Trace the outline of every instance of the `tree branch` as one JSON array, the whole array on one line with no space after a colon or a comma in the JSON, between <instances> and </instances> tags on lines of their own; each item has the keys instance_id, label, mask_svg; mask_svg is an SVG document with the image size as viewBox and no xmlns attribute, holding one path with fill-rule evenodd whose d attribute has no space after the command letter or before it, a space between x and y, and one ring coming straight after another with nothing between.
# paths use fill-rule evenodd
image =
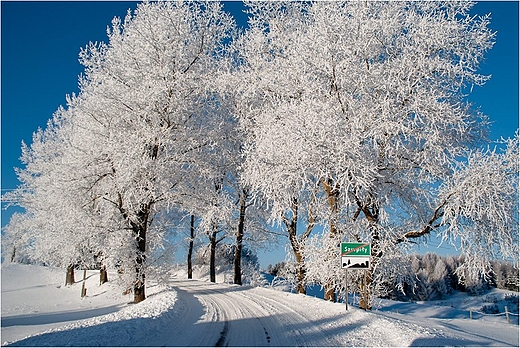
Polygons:
<instances>
[{"instance_id":1,"label":"tree branch","mask_svg":"<svg viewBox=\"0 0 520 348\"><path fill-rule=\"evenodd\" d=\"M404 234L401 238L397 239L396 244L404 242L411 238L418 238L424 236L428 234L436 228L437 228L443 225L441 223L435 225L433 224L445 214L443 208L447 205L448 201L456 192L451 192L444 200L434 211L433 215L427 223L422 230L410 231Z\"/></svg>"}]
</instances>

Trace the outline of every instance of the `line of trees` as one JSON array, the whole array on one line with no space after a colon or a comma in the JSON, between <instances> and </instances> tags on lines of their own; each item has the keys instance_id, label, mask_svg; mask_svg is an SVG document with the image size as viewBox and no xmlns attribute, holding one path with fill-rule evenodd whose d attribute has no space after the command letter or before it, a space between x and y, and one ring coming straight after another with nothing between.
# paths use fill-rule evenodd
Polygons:
<instances>
[{"instance_id":1,"label":"line of trees","mask_svg":"<svg viewBox=\"0 0 520 348\"><path fill-rule=\"evenodd\" d=\"M477 278L466 277L464 273L458 272L465 259L455 256L441 256L431 253L421 255L410 255L405 258L409 266L393 284L389 282L387 298L404 301L442 300L454 291L463 291L473 296L481 294L493 287L506 290L518 292L520 284L518 268L507 262L492 261L489 274L482 274Z\"/></svg>"},{"instance_id":2,"label":"line of trees","mask_svg":"<svg viewBox=\"0 0 520 348\"><path fill-rule=\"evenodd\" d=\"M402 253L416 242L433 235L460 248L466 261L459 267L475 278L489 270L492 259L503 258L518 262L518 138L503 140L502 146L480 150L489 141L486 137L488 121L465 100L471 88L489 80L477 72L479 63L493 44L494 34L488 27L488 17L470 16L471 2L248 2L249 24L242 32L218 2L142 2L122 21L115 17L106 43L89 44L79 55L85 70L80 79L80 94L69 96L66 107L58 109L44 130L37 130L30 146L22 144L23 169L17 170L21 186L6 197L26 210L14 215L6 228L2 246L37 261L70 268L90 264L94 256L102 267L117 268L138 302L145 299L146 275L168 249L172 231L189 224L190 242L198 235L206 236L210 254L211 281L215 280L215 257L219 244L230 235L234 240L234 283L241 284L244 241L259 243L269 238L267 223L280 226L289 244L301 293L307 282L323 284L327 300L335 300L344 276L338 261L340 241L371 241L374 257L363 286L370 290L360 304L368 309L388 275L400 272Z\"/></svg>"},{"instance_id":3,"label":"line of trees","mask_svg":"<svg viewBox=\"0 0 520 348\"><path fill-rule=\"evenodd\" d=\"M444 256L429 252L425 254L417 254L403 255L401 261L400 272L386 279L382 284L378 297L402 301L417 301L440 300L444 299L455 291L461 291L466 292L472 296L481 295L491 288L495 288L518 292L520 285L520 276L518 267L509 262L492 260L491 266L487 274L482 273L476 278L469 277L462 266L465 261L463 256L448 255ZM273 265L269 265L266 271L270 274L292 284L298 292L298 282L295 261L292 262L280 262ZM348 274L349 292L361 292L361 281L364 276L363 271L350 271ZM341 295L344 296L344 288L341 288Z\"/></svg>"}]
</instances>

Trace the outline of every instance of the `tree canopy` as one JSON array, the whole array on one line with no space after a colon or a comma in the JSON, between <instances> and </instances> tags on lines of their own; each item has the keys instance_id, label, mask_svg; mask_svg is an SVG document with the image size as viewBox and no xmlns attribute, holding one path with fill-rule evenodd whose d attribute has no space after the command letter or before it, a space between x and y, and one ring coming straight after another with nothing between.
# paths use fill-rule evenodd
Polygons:
<instances>
[{"instance_id":1,"label":"tree canopy","mask_svg":"<svg viewBox=\"0 0 520 348\"><path fill-rule=\"evenodd\" d=\"M214 251L221 231L236 236L236 258L241 256L244 231L262 241L268 214L273 222L283 224L298 264L298 283L303 287L306 281L325 285L329 300L343 286L338 244L341 240L372 242L372 262L364 286L372 290L363 302L366 309L389 273L396 274L407 247L435 235L459 249L465 258L459 271L487 274L493 259L518 260L518 138L504 140L502 146L490 147L487 135L488 119L466 100L472 86L484 84L490 77L479 73L479 63L493 46L495 34L489 29L489 18L469 15L473 3L416 1L398 2L246 2L250 12L249 26L241 33L219 2L143 2L123 20L115 18L106 43L91 43L79 53L84 72L80 79L80 93L69 97L67 106L57 111L45 130L37 131L30 146L24 144L19 188L8 196L26 211L13 217L5 230L8 243L30 260L59 266L88 265L93 259L120 270L137 301L144 300L145 278L152 257L171 237L172 227L184 225L177 216L192 215L199 219L198 228L209 237ZM240 283L240 258L235 278Z\"/></svg>"}]
</instances>

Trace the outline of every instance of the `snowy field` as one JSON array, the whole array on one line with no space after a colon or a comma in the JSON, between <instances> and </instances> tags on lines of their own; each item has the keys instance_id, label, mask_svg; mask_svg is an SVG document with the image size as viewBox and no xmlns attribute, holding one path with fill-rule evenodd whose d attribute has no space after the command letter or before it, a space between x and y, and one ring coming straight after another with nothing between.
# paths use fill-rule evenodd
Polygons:
<instances>
[{"instance_id":1,"label":"snowy field","mask_svg":"<svg viewBox=\"0 0 520 348\"><path fill-rule=\"evenodd\" d=\"M87 297L80 299L83 272L76 272L76 285L64 287L65 270L26 265L12 264L1 266L1 303L2 309L1 332L2 345L29 346L519 346L518 316L511 316L512 323L508 324L504 316L484 316L478 313L473 313L473 320L469 320L469 309L479 310L487 299L496 298L501 311L504 304L502 300L506 291L495 290L482 296L470 297L459 292L447 300L424 303L401 303L393 301L380 301L381 308L370 313L351 307L347 313L344 304L329 303L315 297L293 294L270 288L239 286L221 283L213 284L204 279L188 281L184 276L172 276L169 286L155 286L148 284L146 301L132 305L132 295L121 296L121 290L110 283L98 286L98 272L88 272Z\"/></svg>"}]
</instances>

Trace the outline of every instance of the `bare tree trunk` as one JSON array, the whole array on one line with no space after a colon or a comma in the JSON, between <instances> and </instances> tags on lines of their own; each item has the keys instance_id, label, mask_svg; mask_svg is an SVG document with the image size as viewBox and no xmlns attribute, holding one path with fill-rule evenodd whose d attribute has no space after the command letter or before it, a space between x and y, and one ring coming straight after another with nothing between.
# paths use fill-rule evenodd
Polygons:
<instances>
[{"instance_id":1,"label":"bare tree trunk","mask_svg":"<svg viewBox=\"0 0 520 348\"><path fill-rule=\"evenodd\" d=\"M143 251L145 243L144 236L139 239L138 244L138 249L136 255L136 280L134 286L134 302L137 303L142 301L146 299L145 292L145 278L144 265L146 257Z\"/></svg>"},{"instance_id":2,"label":"bare tree trunk","mask_svg":"<svg viewBox=\"0 0 520 348\"><path fill-rule=\"evenodd\" d=\"M306 273L305 262L303 254L300 250L296 251L295 252L296 259L297 265L297 292L301 294L306 294L306 285L305 281Z\"/></svg>"},{"instance_id":3,"label":"bare tree trunk","mask_svg":"<svg viewBox=\"0 0 520 348\"><path fill-rule=\"evenodd\" d=\"M241 256L243 248L244 225L245 221L246 205L246 201L247 193L245 189L241 193L239 198L240 210L238 226L236 238L236 246L234 256L234 284L242 285L241 268Z\"/></svg>"},{"instance_id":4,"label":"bare tree trunk","mask_svg":"<svg viewBox=\"0 0 520 348\"><path fill-rule=\"evenodd\" d=\"M307 239L315 225L315 217L312 210L312 206L315 196L313 196L308 208L309 220L306 230L299 239L297 230L299 205L297 197L293 197L290 210L291 210L291 217L284 216L283 221L286 227L289 239L297 264L297 291L302 294L306 294L306 285L305 280L306 276L305 253L305 247Z\"/></svg>"},{"instance_id":5,"label":"bare tree trunk","mask_svg":"<svg viewBox=\"0 0 520 348\"><path fill-rule=\"evenodd\" d=\"M191 274L193 273L192 266L192 259L194 244L195 231L194 224L194 219L195 219L194 215L191 215L190 228L190 240L187 259L188 267L188 279L192 279L193 275Z\"/></svg>"},{"instance_id":6,"label":"bare tree trunk","mask_svg":"<svg viewBox=\"0 0 520 348\"><path fill-rule=\"evenodd\" d=\"M366 270L363 279L363 284L364 291L361 292L360 300L360 304L359 306L361 309L370 310L372 309L372 305L374 293L373 282L374 273L378 263L383 254L380 248L379 243L379 237L378 233L372 233L371 254L372 252L371 259L370 268Z\"/></svg>"},{"instance_id":7,"label":"bare tree trunk","mask_svg":"<svg viewBox=\"0 0 520 348\"><path fill-rule=\"evenodd\" d=\"M102 265L100 269L100 285L104 284L104 283L108 282L108 274L107 269L105 265Z\"/></svg>"},{"instance_id":8,"label":"bare tree trunk","mask_svg":"<svg viewBox=\"0 0 520 348\"><path fill-rule=\"evenodd\" d=\"M145 273L146 251L146 239L147 229L149 222L150 212L154 202L149 200L147 203L141 203L135 217L131 216L123 204L123 196L119 192L117 202L113 202L118 208L122 216L128 223L133 233L133 236L135 240L135 257L134 261L135 279L133 286L134 298L134 303L140 302L146 299L145 292ZM154 146L152 153L156 154Z\"/></svg>"},{"instance_id":9,"label":"bare tree trunk","mask_svg":"<svg viewBox=\"0 0 520 348\"><path fill-rule=\"evenodd\" d=\"M100 271L99 276L100 276L99 280L99 285L101 285L107 282L108 282L108 274L106 265L104 263L104 255L102 251L99 251L94 257L96 264Z\"/></svg>"},{"instance_id":10,"label":"bare tree trunk","mask_svg":"<svg viewBox=\"0 0 520 348\"><path fill-rule=\"evenodd\" d=\"M137 303L145 300L146 299L145 292L145 275L143 274L142 273L134 286L134 303Z\"/></svg>"},{"instance_id":11,"label":"bare tree trunk","mask_svg":"<svg viewBox=\"0 0 520 348\"><path fill-rule=\"evenodd\" d=\"M74 265L72 264L71 264L67 267L65 287L66 286L71 285L73 285L75 282Z\"/></svg>"},{"instance_id":12,"label":"bare tree trunk","mask_svg":"<svg viewBox=\"0 0 520 348\"><path fill-rule=\"evenodd\" d=\"M336 223L339 210L339 190L332 186L331 180L322 180L322 185L326 193L330 211L329 226L330 224L330 232L329 237L334 238L338 233ZM335 291L332 284L329 283L324 285L325 290L324 295L324 299L332 302L336 302L336 296Z\"/></svg>"},{"instance_id":13,"label":"bare tree trunk","mask_svg":"<svg viewBox=\"0 0 520 348\"><path fill-rule=\"evenodd\" d=\"M366 270L362 278L360 286L360 293L361 291L360 297L359 308L366 310L372 310L372 292L371 290L373 277L373 270Z\"/></svg>"},{"instance_id":14,"label":"bare tree trunk","mask_svg":"<svg viewBox=\"0 0 520 348\"><path fill-rule=\"evenodd\" d=\"M214 227L214 229L210 236L210 282L216 283L216 268L215 262L216 254L217 234L216 227Z\"/></svg>"},{"instance_id":15,"label":"bare tree trunk","mask_svg":"<svg viewBox=\"0 0 520 348\"><path fill-rule=\"evenodd\" d=\"M145 272L144 268L146 259L146 237L149 213L151 203L142 206L138 214L138 223L131 223L134 233L136 241L136 257L135 261L136 279L134 285L134 303L140 302L146 299L145 292Z\"/></svg>"},{"instance_id":16,"label":"bare tree trunk","mask_svg":"<svg viewBox=\"0 0 520 348\"><path fill-rule=\"evenodd\" d=\"M11 255L10 262L13 263L15 259L16 255L16 246L13 246L12 254Z\"/></svg>"},{"instance_id":17,"label":"bare tree trunk","mask_svg":"<svg viewBox=\"0 0 520 348\"><path fill-rule=\"evenodd\" d=\"M216 282L216 247L219 242L223 239L223 237L217 240L217 236L219 232L219 226L217 222L212 222L212 230L209 236L210 240L210 281L214 283ZM215 190L218 195L221 192L223 184L222 185L223 179L214 180ZM219 207L215 202L215 208Z\"/></svg>"},{"instance_id":18,"label":"bare tree trunk","mask_svg":"<svg viewBox=\"0 0 520 348\"><path fill-rule=\"evenodd\" d=\"M379 219L379 208L373 199L369 199L367 204L363 205L358 201L358 205L368 221L371 229L371 257L372 261L369 269L365 271L362 283L363 290L360 297L360 309L370 310L372 309L373 293L373 279L375 268L380 258L382 257L383 253L380 246L380 237L378 225ZM372 198L370 194L368 198Z\"/></svg>"}]
</instances>

